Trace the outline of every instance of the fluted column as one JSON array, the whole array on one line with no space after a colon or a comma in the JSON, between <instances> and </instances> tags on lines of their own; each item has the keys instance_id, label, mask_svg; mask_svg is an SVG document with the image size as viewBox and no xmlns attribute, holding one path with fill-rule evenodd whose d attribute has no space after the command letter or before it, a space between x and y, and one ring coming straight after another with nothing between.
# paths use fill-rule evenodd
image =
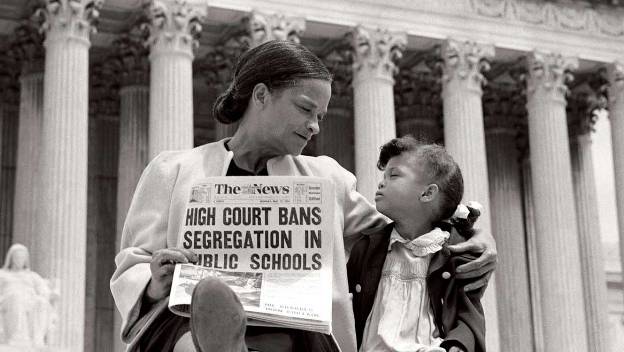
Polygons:
<instances>
[{"instance_id":1,"label":"fluted column","mask_svg":"<svg viewBox=\"0 0 624 352\"><path fill-rule=\"evenodd\" d=\"M134 191L143 170L148 162L149 85L149 62L147 58L148 53L137 36L132 33L123 35L113 43L115 75L118 79L120 104L119 119L119 153L117 169L116 206L116 229L115 252L119 250L123 226ZM114 352L121 352L125 350L125 346L119 338L121 329L121 317L115 309L113 326Z\"/></svg>"},{"instance_id":2,"label":"fluted column","mask_svg":"<svg viewBox=\"0 0 624 352\"><path fill-rule=\"evenodd\" d=\"M535 228L535 213L533 203L533 191L531 173L530 155L527 148L522 157L522 171L523 191L524 201L523 205L524 213L524 223L526 231L526 237L528 265L531 306L532 328L534 343L534 352L544 352L543 329L541 301L541 292L539 284L539 280L537 242L537 234ZM526 140L527 145L529 140Z\"/></svg>"},{"instance_id":3,"label":"fluted column","mask_svg":"<svg viewBox=\"0 0 624 352\"><path fill-rule=\"evenodd\" d=\"M514 97L519 95L516 89L506 89L493 82L484 99L487 103L485 116L489 186L491 206L492 232L496 236L499 259L496 271L496 291L499 322L505 322L499 325L500 339L500 351L533 351L533 339L530 290L522 199L523 195L521 169L517 143L518 132L517 125L523 114L523 109L515 110L518 106L514 102Z\"/></svg>"},{"instance_id":4,"label":"fluted column","mask_svg":"<svg viewBox=\"0 0 624 352\"><path fill-rule=\"evenodd\" d=\"M528 59L527 106L529 121L529 140L531 152L531 165L539 271L545 351L566 350L587 351L586 323L584 310L579 308L584 306L577 222L575 211L569 148L566 121L565 100L567 70L577 67L577 60L562 57L561 55L532 52Z\"/></svg>"},{"instance_id":5,"label":"fluted column","mask_svg":"<svg viewBox=\"0 0 624 352\"><path fill-rule=\"evenodd\" d=\"M21 243L32 249L35 234L37 217L36 212L38 207L34 206L38 201L41 182L38 178L38 168L41 138L41 127L43 115L43 65L44 55L42 43L43 39L34 25L28 22L19 26L15 31L17 37L12 46L12 52L21 63L20 90L19 127L17 141L16 177L13 219L13 242ZM31 264L36 271L41 267L36 259Z\"/></svg>"},{"instance_id":6,"label":"fluted column","mask_svg":"<svg viewBox=\"0 0 624 352\"><path fill-rule=\"evenodd\" d=\"M4 76L4 72L0 73L0 91L3 95L0 99L0 252L0 256L3 258L11 244L13 243L12 226L14 203L16 158L18 123L19 95L19 88L17 85L17 75L14 75L10 72L15 72L13 67L3 67L7 69L8 76ZM8 82L4 80L8 77Z\"/></svg>"},{"instance_id":7,"label":"fluted column","mask_svg":"<svg viewBox=\"0 0 624 352\"><path fill-rule=\"evenodd\" d=\"M609 114L611 129L613 156L615 187L616 195L620 253L624 253L624 61L612 63L609 68L609 78L610 84L609 93ZM620 254L622 266L624 269L624 255Z\"/></svg>"},{"instance_id":8,"label":"fluted column","mask_svg":"<svg viewBox=\"0 0 624 352\"><path fill-rule=\"evenodd\" d=\"M154 0L150 5L148 13L150 22L149 27L150 34L147 43L151 49L149 57L151 66L150 93L149 140L148 157L151 159L164 150L172 150L189 149L193 147L193 80L192 75L193 47L198 45L197 38L201 30L200 18L201 14L199 10L192 7L181 0L170 2Z\"/></svg>"},{"instance_id":9,"label":"fluted column","mask_svg":"<svg viewBox=\"0 0 624 352\"><path fill-rule=\"evenodd\" d=\"M333 158L341 164L346 169L353 171L354 162L353 155L353 130L352 99L347 97L341 97L333 96L329 106L326 119L321 124L321 133L315 136L316 150L316 155L327 155Z\"/></svg>"},{"instance_id":10,"label":"fluted column","mask_svg":"<svg viewBox=\"0 0 624 352\"><path fill-rule=\"evenodd\" d=\"M406 33L392 33L386 30L365 28L358 26L351 31L351 44L354 51L353 76L354 121L355 155L355 166L359 192L372 201L381 175L376 169L376 165L380 146L396 136L393 89L394 81L393 77L398 69L395 63L401 56L407 42Z\"/></svg>"},{"instance_id":11,"label":"fluted column","mask_svg":"<svg viewBox=\"0 0 624 352\"><path fill-rule=\"evenodd\" d=\"M342 46L320 55L320 57L333 75L332 88L332 97L329 104L326 117L320 125L321 132L313 137L315 142L315 155L326 155L330 156L340 163L343 167L354 173L354 155L353 142L354 138L353 119L353 100L351 84L353 74L352 69L352 62L349 49Z\"/></svg>"},{"instance_id":12,"label":"fluted column","mask_svg":"<svg viewBox=\"0 0 624 352\"><path fill-rule=\"evenodd\" d=\"M598 205L591 146L593 127L597 117L594 113L592 105L587 103L584 97L578 97L577 102L573 108L568 110L571 157L579 238L581 266L585 314L587 321L588 352L610 351L611 340L609 335L607 290L599 223Z\"/></svg>"},{"instance_id":13,"label":"fluted column","mask_svg":"<svg viewBox=\"0 0 624 352\"><path fill-rule=\"evenodd\" d=\"M3 155L5 138L4 134L5 128L5 119L4 106L0 106L0 194L4 196L11 188L4 189L4 184L6 176L4 175L3 164ZM0 257L0 261L4 262L4 257L6 252L10 246L12 241L12 236L10 231L5 231L4 226L0 226L0 250L2 250ZM2 208L2 203L0 203L0 215L3 215L3 221L5 217L5 213ZM2 200L5 198L3 196Z\"/></svg>"},{"instance_id":14,"label":"fluted column","mask_svg":"<svg viewBox=\"0 0 624 352\"><path fill-rule=\"evenodd\" d=\"M39 203L38 235L41 251L37 252L44 264L41 269L43 275L58 280L60 291L58 306L59 318L56 335L52 337L51 345L69 351L82 351L84 346L86 239L87 193L88 102L88 65L89 35L93 28L90 23L97 17L101 2L85 0L67 1L69 0L53 1L48 0L44 9L40 11L44 19L42 27L45 32L45 63L41 157L39 172L43 181Z\"/></svg>"},{"instance_id":15,"label":"fluted column","mask_svg":"<svg viewBox=\"0 0 624 352\"><path fill-rule=\"evenodd\" d=\"M479 227L484 231L491 233L488 174L487 168L481 86L484 81L481 71L489 67L485 60L494 57L494 46L478 44L473 42L463 42L450 39L444 43L442 50L442 58L444 62L442 80L442 91L444 122L444 133L445 147L461 167L464 178L464 199L479 201L483 206L486 212L479 220ZM496 305L496 285L493 277L483 299L487 327L486 342L488 349L499 351L499 343L498 320Z\"/></svg>"}]
</instances>

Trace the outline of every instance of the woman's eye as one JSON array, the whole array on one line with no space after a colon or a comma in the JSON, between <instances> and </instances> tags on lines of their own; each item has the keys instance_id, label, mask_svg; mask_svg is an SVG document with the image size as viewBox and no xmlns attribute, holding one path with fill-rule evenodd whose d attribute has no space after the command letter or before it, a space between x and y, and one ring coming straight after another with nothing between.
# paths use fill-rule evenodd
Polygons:
<instances>
[{"instance_id":1,"label":"woman's eye","mask_svg":"<svg viewBox=\"0 0 624 352\"><path fill-rule=\"evenodd\" d=\"M309 113L310 111L311 113L311 109L301 106L300 105L300 109L304 111Z\"/></svg>"}]
</instances>

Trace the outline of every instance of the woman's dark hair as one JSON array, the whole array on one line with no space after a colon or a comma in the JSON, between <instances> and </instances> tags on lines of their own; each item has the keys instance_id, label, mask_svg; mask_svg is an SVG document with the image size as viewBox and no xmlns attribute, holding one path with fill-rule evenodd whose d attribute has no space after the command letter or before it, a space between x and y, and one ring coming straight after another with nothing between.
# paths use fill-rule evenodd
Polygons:
<instances>
[{"instance_id":1,"label":"woman's dark hair","mask_svg":"<svg viewBox=\"0 0 624 352\"><path fill-rule=\"evenodd\" d=\"M416 162L420 163L424 168L429 181L438 185L442 198L438 221L444 220L449 218L453 215L463 196L464 189L462 173L458 165L442 146L435 144L425 144L419 141L410 135L393 139L382 146L380 152L379 158L377 166L380 170L384 170L388 162L391 158L407 152L412 153L416 156Z\"/></svg>"},{"instance_id":2,"label":"woman's dark hair","mask_svg":"<svg viewBox=\"0 0 624 352\"><path fill-rule=\"evenodd\" d=\"M229 124L237 121L243 116L254 88L259 83L264 83L271 91L294 85L301 79L319 79L331 82L332 75L320 59L303 45L289 41L280 41L276 40L264 43L243 53L236 65L232 81L227 90L218 97L213 106L213 116L223 123Z\"/></svg>"}]
</instances>

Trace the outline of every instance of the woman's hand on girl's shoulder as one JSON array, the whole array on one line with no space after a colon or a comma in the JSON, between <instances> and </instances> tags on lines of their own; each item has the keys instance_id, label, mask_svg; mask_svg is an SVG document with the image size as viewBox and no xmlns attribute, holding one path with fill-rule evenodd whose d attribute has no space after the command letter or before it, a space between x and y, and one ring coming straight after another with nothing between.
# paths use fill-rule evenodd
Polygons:
<instances>
[{"instance_id":1,"label":"woman's hand on girl's shoulder","mask_svg":"<svg viewBox=\"0 0 624 352\"><path fill-rule=\"evenodd\" d=\"M478 278L477 280L465 286L464 291L471 291L479 289L486 286L496 267L497 257L496 243L491 234L485 232L480 229L474 229L474 235L468 240L458 244L448 246L449 250L454 253L473 253L480 256L472 261L458 267L456 272L459 279L469 279Z\"/></svg>"}]
</instances>

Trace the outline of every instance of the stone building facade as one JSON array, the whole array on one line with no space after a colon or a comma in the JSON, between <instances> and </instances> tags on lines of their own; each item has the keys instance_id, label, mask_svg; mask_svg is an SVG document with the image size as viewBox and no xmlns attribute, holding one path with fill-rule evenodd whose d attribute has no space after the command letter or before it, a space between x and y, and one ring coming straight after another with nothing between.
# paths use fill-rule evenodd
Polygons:
<instances>
[{"instance_id":1,"label":"stone building facade","mask_svg":"<svg viewBox=\"0 0 624 352\"><path fill-rule=\"evenodd\" d=\"M624 230L624 7L616 0L550 0L424 0L420 1L326 0L305 1L203 0L51 0L39 1L7 0L0 2L0 84L1 94L0 253L15 241L32 248L34 270L56 281L62 295L58 305L60 320L51 344L68 351L119 351L122 347L117 341L119 324L108 286L123 221L137 181L147 162L163 150L184 149L232 135L235 128L214 121L209 110L216 95L227 87L235 58L249 48L271 39L300 41L324 60L336 78L327 118L305 154L332 156L358 177L358 190L371 199L379 177L375 168L378 146L394 136L410 133L427 140L443 143L460 164L466 181L466 198L480 201L486 209L479 226L496 236L499 255L497 274L485 294L489 351L617 351L616 330L622 335L622 293L621 270L605 272L598 224L591 144L596 112L607 110L611 125L619 225Z\"/></svg>"}]
</instances>

